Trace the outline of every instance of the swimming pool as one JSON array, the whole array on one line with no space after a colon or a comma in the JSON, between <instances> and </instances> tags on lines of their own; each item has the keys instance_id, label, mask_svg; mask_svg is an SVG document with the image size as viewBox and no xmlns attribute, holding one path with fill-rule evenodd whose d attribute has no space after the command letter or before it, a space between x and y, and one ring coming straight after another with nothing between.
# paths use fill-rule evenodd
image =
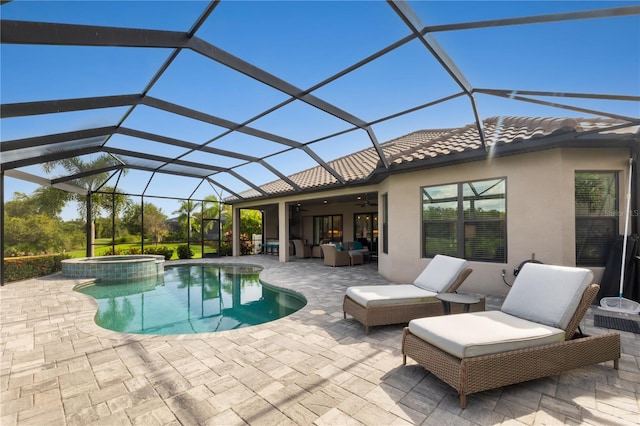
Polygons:
<instances>
[{"instance_id":1,"label":"swimming pool","mask_svg":"<svg viewBox=\"0 0 640 426\"><path fill-rule=\"evenodd\" d=\"M210 264L206 265L185 265L165 268L164 275L132 282L113 283L97 281L88 285L77 286L74 290L94 297L99 304L95 320L98 325L109 330L129 333L162 335L203 333L235 329L260 324L284 317L304 307L307 300L296 294L264 285L259 280L260 266Z\"/></svg>"}]
</instances>

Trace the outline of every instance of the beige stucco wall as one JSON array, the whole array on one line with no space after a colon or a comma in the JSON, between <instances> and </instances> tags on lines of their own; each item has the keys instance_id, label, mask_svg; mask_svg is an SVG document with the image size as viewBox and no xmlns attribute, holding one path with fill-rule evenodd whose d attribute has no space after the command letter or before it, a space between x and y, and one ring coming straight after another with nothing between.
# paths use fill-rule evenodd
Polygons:
<instances>
[{"instance_id":1,"label":"beige stucco wall","mask_svg":"<svg viewBox=\"0 0 640 426\"><path fill-rule=\"evenodd\" d=\"M627 178L628 151L621 149L557 149L547 151L494 159L484 162L477 162L395 175L388 178L378 188L380 194L389 193L389 255L380 254L379 267L381 274L395 282L411 282L428 263L428 259L421 259L421 187L433 185L500 177L507 177L507 264L472 262L474 271L463 285L462 290L490 294L505 295L509 288L502 281L502 269L506 270L506 280L511 283L514 278L512 271L523 261L531 258L532 252L541 262L573 266L575 262L574 174L576 170L611 170L620 171L621 195ZM602 276L602 268L594 268L596 279ZM620 196L622 211L624 196Z\"/></svg>"},{"instance_id":2,"label":"beige stucco wall","mask_svg":"<svg viewBox=\"0 0 640 426\"><path fill-rule=\"evenodd\" d=\"M379 184L365 187L345 188L318 193L292 196L265 201L266 237L291 238L280 226L283 219L279 217L285 203L301 202L305 210L295 230L304 239L311 241L313 229L312 219L313 215L343 214L344 223L344 241L351 241L353 233L353 213L372 210L371 206L363 210L353 202L341 203L332 202L315 208L304 206L304 199L315 199L377 191L380 235L379 246L379 272L393 282L412 282L430 261L421 257L421 187L426 186L502 177L506 177L507 199L507 263L471 262L474 271L462 286L461 290L488 294L505 295L510 288L503 283L502 270L506 271L506 280L510 283L514 281L513 270L523 261L529 259L535 252L535 258L543 262L571 266L575 265L574 175L577 170L620 171L620 211L624 211L629 152L625 149L572 149L564 148L437 168L392 175ZM382 253L382 197L385 193L389 198L389 254ZM596 282L601 278L604 268L593 268ZM621 219L620 234L625 229ZM281 256L281 261L286 261L286 257Z\"/></svg>"}]
</instances>

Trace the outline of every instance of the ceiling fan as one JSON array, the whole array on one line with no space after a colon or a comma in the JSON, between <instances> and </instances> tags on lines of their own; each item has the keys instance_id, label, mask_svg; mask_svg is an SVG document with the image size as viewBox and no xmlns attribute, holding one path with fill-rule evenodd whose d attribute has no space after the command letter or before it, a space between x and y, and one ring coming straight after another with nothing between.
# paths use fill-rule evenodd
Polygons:
<instances>
[{"instance_id":1,"label":"ceiling fan","mask_svg":"<svg viewBox=\"0 0 640 426\"><path fill-rule=\"evenodd\" d=\"M304 212L308 210L304 209L303 209L300 203L296 203L298 204L295 207L295 211L298 212Z\"/></svg>"},{"instance_id":2,"label":"ceiling fan","mask_svg":"<svg viewBox=\"0 0 640 426\"><path fill-rule=\"evenodd\" d=\"M356 204L357 205L361 207L377 206L379 204L375 203L374 203L368 200L368 195L366 194L365 193L364 202ZM362 200L362 196L358 196L358 200Z\"/></svg>"}]
</instances>

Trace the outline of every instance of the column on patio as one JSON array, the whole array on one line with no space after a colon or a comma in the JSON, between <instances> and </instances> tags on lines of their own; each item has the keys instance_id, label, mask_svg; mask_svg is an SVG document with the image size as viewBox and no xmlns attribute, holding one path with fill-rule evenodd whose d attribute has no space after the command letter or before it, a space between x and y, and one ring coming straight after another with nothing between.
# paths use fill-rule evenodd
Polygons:
<instances>
[{"instance_id":1,"label":"column on patio","mask_svg":"<svg viewBox=\"0 0 640 426\"><path fill-rule=\"evenodd\" d=\"M289 262L289 243L290 237L289 230L290 210L287 205L285 201L279 201L278 206L278 229L279 251L279 262Z\"/></svg>"},{"instance_id":2,"label":"column on patio","mask_svg":"<svg viewBox=\"0 0 640 426\"><path fill-rule=\"evenodd\" d=\"M240 245L242 244L240 241L240 209L233 205L231 208L231 235L233 239L231 243L231 254L233 257L240 256Z\"/></svg>"}]
</instances>

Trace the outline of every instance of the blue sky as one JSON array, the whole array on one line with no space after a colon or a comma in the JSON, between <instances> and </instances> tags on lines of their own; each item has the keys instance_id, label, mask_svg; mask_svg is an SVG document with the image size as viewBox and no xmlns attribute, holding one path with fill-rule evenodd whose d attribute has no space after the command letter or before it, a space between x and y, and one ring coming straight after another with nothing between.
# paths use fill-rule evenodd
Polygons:
<instances>
[{"instance_id":1,"label":"blue sky","mask_svg":"<svg viewBox=\"0 0 640 426\"><path fill-rule=\"evenodd\" d=\"M640 16L623 17L433 33L434 37L474 88L512 89L640 96ZM409 29L385 1L275 2L223 1L199 30L196 36L302 89L308 89L409 34ZM96 48L67 46L19 46L2 44L0 54L0 96L2 103L140 93L170 53L169 49ZM420 42L414 40L312 93L368 122L459 92L459 88ZM239 123L289 98L285 94L186 49L148 93L152 96ZM0 7L1 19L8 19L188 31L208 3L197 1L36 2L16 0ZM640 2L552 1L478 1L464 2L408 1L421 23L427 26L612 7L636 5ZM349 124L297 100L283 108L252 122L250 126L304 143L350 128ZM107 109L0 120L1 141L117 124L127 108ZM372 126L380 143L419 129L460 126L474 121L468 99L461 98ZM141 105L128 117L123 126L200 144L222 135L225 129ZM260 157L273 155L267 161L286 175L315 166L315 162L301 151L280 152L284 146L240 133L217 138L210 146ZM119 184L132 194L147 189L149 195L188 197L203 197L214 192L208 184L197 187L197 181L156 174L149 184L149 173L130 171ZM499 115L566 116L575 117L587 114L480 95L476 98L481 118ZM325 162L372 145L364 131L354 131L309 145ZM556 98L547 100L639 118L639 103ZM127 149L133 147L173 158L185 154L184 149L116 134L107 145ZM259 185L277 178L260 166L248 164L235 171ZM183 158L228 167L239 166L240 161L211 154L191 153ZM16 191L31 193L36 186L6 177L5 192L7 199ZM214 178L235 191L247 190L247 185L224 173ZM157 200L168 216L177 208L177 203ZM41 168L34 166L24 170L43 176ZM65 210L65 218L76 217L74 207Z\"/></svg>"}]
</instances>

